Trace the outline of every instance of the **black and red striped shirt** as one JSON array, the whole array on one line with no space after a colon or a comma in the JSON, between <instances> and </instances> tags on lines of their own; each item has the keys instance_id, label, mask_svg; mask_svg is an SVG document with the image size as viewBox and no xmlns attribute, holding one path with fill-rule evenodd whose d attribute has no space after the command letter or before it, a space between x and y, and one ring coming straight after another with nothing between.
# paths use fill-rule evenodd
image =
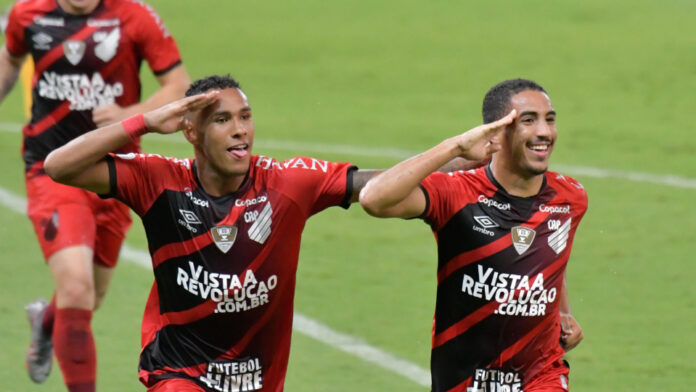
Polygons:
<instances>
[{"instance_id":1,"label":"black and red striped shirt","mask_svg":"<svg viewBox=\"0 0 696 392\"><path fill-rule=\"evenodd\" d=\"M301 236L306 220L312 215L328 207L338 205L348 208L352 190L352 165L300 157L281 162L262 156L252 156L250 171L240 189L233 194L217 198L206 194L198 182L194 161L166 158L156 155L130 154L111 156L110 167L113 195L131 207L142 218L152 258L155 281L147 304L142 327L142 350L140 362L140 379L147 387L162 379L175 377L190 379L209 391L282 391L288 360L291 334L295 280Z\"/></svg>"},{"instance_id":2,"label":"black and red striped shirt","mask_svg":"<svg viewBox=\"0 0 696 392\"><path fill-rule=\"evenodd\" d=\"M438 243L438 285L432 342L431 363L433 391L461 391L500 390L504 385L511 390L520 390L544 367L560 359L565 354L560 344L560 325L559 304L565 271L576 229L587 208L587 195L581 184L571 178L547 171L541 191L535 197L523 198L510 195L495 181L489 166L466 172L433 173L422 182L428 204L423 217L432 227Z\"/></svg>"},{"instance_id":3,"label":"black and red striped shirt","mask_svg":"<svg viewBox=\"0 0 696 392\"><path fill-rule=\"evenodd\" d=\"M165 73L181 63L177 46L153 8L139 0L102 0L94 11L85 15L74 15L66 12L53 0L28 0L17 2L9 14L6 36L6 47L10 54L18 57L30 53L35 65L32 87L33 102L31 120L23 129L23 156L27 170L40 170L45 157L53 150L82 134L96 128L92 118L92 110L97 107L114 103L125 107L140 101L141 89L139 74L141 63L144 58L156 75ZM138 151L140 142L126 145L119 152Z\"/></svg>"}]
</instances>

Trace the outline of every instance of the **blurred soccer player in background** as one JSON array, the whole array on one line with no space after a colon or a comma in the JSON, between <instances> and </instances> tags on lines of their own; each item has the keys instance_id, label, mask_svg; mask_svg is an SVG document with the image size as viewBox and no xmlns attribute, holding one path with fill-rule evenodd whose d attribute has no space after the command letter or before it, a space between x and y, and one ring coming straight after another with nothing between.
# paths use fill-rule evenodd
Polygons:
<instances>
[{"instance_id":1,"label":"blurred soccer player in background","mask_svg":"<svg viewBox=\"0 0 696 392\"><path fill-rule=\"evenodd\" d=\"M31 380L41 383L49 376L54 348L68 391L94 391L96 375L96 352L90 325L93 310L99 306L106 292L125 234L131 223L127 207L113 200L101 200L94 194L53 182L45 173L43 163L50 152L95 127L119 121L135 113L149 110L183 96L189 80L174 41L153 9L142 2L119 0L29 0L16 3L7 18L6 43L0 50L0 103L5 98L17 80L21 64L29 53L33 63L31 120L23 129L23 147L29 215L55 282L55 292L51 304L38 300L28 305L27 310L32 328L32 342L27 355L27 365ZM162 86L148 100L140 103L141 88L138 71L144 58ZM139 140L135 139L120 147L121 152L139 152Z\"/></svg>"},{"instance_id":2,"label":"blurred soccer player in background","mask_svg":"<svg viewBox=\"0 0 696 392\"><path fill-rule=\"evenodd\" d=\"M533 81L516 79L502 82L489 90L483 101L483 125L463 134L445 140L432 149L400 163L369 181L360 196L360 202L369 214L381 217L423 218L433 228L438 244L438 284L431 357L432 391L520 391L531 392L568 390L568 366L562 359L564 352L576 346L582 338L582 330L570 312L565 281L565 271L576 229L587 208L587 195L581 184L571 178L546 170L557 137L556 114L544 89ZM432 173L441 165L457 155L475 161L483 159L493 153L490 164L475 170L450 173Z\"/></svg>"}]
</instances>

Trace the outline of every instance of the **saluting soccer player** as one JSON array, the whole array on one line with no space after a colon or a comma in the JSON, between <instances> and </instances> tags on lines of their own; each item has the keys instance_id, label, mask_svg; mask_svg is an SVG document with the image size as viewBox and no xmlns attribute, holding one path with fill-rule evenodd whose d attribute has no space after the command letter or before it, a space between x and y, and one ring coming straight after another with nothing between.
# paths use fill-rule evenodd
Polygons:
<instances>
[{"instance_id":1,"label":"saluting soccer player","mask_svg":"<svg viewBox=\"0 0 696 392\"><path fill-rule=\"evenodd\" d=\"M300 157L281 162L268 157L251 155L255 132L251 108L246 96L233 78L212 76L194 82L183 99L158 109L88 133L51 153L46 161L45 171L57 181L114 197L130 206L142 219L148 240L155 280L147 305L142 327L142 351L140 361L140 378L150 391L279 391L283 388L290 346L295 278L302 230L308 217L331 206L346 207L357 199L357 193L373 172L357 171L354 165ZM195 159L175 159L149 154L109 154L145 132L172 133L181 128L186 138L193 146Z\"/></svg>"},{"instance_id":2,"label":"saluting soccer player","mask_svg":"<svg viewBox=\"0 0 696 392\"><path fill-rule=\"evenodd\" d=\"M29 216L55 283L55 295L50 305L39 299L26 307L32 327L32 344L27 355L28 373L34 382L44 382L51 368L53 347L69 391L91 391L95 390L96 354L90 324L93 310L100 304L106 292L124 236L131 223L127 207L114 200L102 200L92 193L53 182L45 173L44 160L51 151L97 126L113 123L136 113L155 108L182 96L189 82L175 42L154 10L143 2L126 0L25 0L15 4L8 18L5 44L0 51L0 102L6 97L17 79L21 64L29 53L34 63L31 121L23 128L23 144ZM139 69L145 59L162 87L146 101L139 104L141 92ZM118 147L120 152L139 152L139 140L135 138Z\"/></svg>"},{"instance_id":3,"label":"saluting soccer player","mask_svg":"<svg viewBox=\"0 0 696 392\"><path fill-rule=\"evenodd\" d=\"M587 195L581 184L572 178L546 170L557 136L556 113L545 90L533 81L516 79L502 82L489 90L483 101L483 125L463 134L445 140L432 149L400 163L369 181L360 196L360 202L368 213L381 217L423 218L432 227L438 243L437 296L432 341L431 366L433 391L520 391L531 392L568 390L568 367L562 359L564 352L576 346L582 338L581 328L570 313L565 282L565 271L576 229L587 208ZM432 173L441 165L456 156L479 160L493 153L490 164L475 170L450 173Z\"/></svg>"}]
</instances>

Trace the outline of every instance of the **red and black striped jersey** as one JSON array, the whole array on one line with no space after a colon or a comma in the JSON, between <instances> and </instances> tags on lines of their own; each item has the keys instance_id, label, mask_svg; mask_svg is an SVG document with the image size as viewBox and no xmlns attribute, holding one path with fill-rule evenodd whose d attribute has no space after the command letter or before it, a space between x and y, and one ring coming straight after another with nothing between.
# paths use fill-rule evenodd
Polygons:
<instances>
[{"instance_id":1,"label":"red and black striped jersey","mask_svg":"<svg viewBox=\"0 0 696 392\"><path fill-rule=\"evenodd\" d=\"M165 73L181 62L177 46L154 9L139 0L102 0L94 11L86 15L67 14L54 0L27 0L17 2L9 14L6 36L6 48L14 57L30 53L34 60L35 68L32 84L33 101L30 121L23 129L23 157L28 171L34 166L39 169L48 153L80 135L97 127L92 119L92 110L97 107L115 103L121 106L129 106L140 101L141 89L139 74L141 63L144 58L156 75ZM119 152L138 151L140 142L126 145Z\"/></svg>"},{"instance_id":2,"label":"red and black striped jersey","mask_svg":"<svg viewBox=\"0 0 696 392\"><path fill-rule=\"evenodd\" d=\"M421 183L428 203L423 218L431 225L438 244L438 283L432 341L431 364L433 391L466 391L521 390L541 369L562 357L565 352L560 345L560 324L559 305L565 271L576 229L587 208L587 197L582 185L573 179L553 172L547 172L540 192L535 197L523 198L510 195L496 182L488 166L467 172L433 173Z\"/></svg>"},{"instance_id":3,"label":"red and black striped jersey","mask_svg":"<svg viewBox=\"0 0 696 392\"><path fill-rule=\"evenodd\" d=\"M109 160L112 195L130 206L142 218L152 259L155 281L146 307L142 327L142 349L140 363L140 379L148 387L161 379L174 377L190 379L209 391L282 391L290 348L295 280L301 236L306 220L312 215L330 206L349 206L352 189L353 165L300 157L281 162L262 156L252 156L250 170L242 186L235 193L221 197L210 196L201 187L197 178L194 159L180 160L155 155L128 154L111 156Z\"/></svg>"}]
</instances>

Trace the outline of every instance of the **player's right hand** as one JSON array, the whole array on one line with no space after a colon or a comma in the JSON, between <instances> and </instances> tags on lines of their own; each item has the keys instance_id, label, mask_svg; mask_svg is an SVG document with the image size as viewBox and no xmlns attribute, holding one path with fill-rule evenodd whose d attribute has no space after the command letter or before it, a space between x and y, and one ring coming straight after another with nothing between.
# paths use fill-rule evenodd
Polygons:
<instances>
[{"instance_id":1,"label":"player's right hand","mask_svg":"<svg viewBox=\"0 0 696 392\"><path fill-rule=\"evenodd\" d=\"M212 90L205 93L183 98L146 113L144 115L145 123L148 131L157 133L166 134L173 133L186 127L189 120L184 117L185 115L202 109L214 103L217 100L220 90Z\"/></svg>"},{"instance_id":2,"label":"player's right hand","mask_svg":"<svg viewBox=\"0 0 696 392\"><path fill-rule=\"evenodd\" d=\"M459 156L472 161L481 161L487 158L492 154L500 150L501 146L494 136L500 132L508 125L512 123L517 116L517 112L514 109L504 117L494 122L478 126L456 137L456 142L460 151Z\"/></svg>"}]
</instances>

